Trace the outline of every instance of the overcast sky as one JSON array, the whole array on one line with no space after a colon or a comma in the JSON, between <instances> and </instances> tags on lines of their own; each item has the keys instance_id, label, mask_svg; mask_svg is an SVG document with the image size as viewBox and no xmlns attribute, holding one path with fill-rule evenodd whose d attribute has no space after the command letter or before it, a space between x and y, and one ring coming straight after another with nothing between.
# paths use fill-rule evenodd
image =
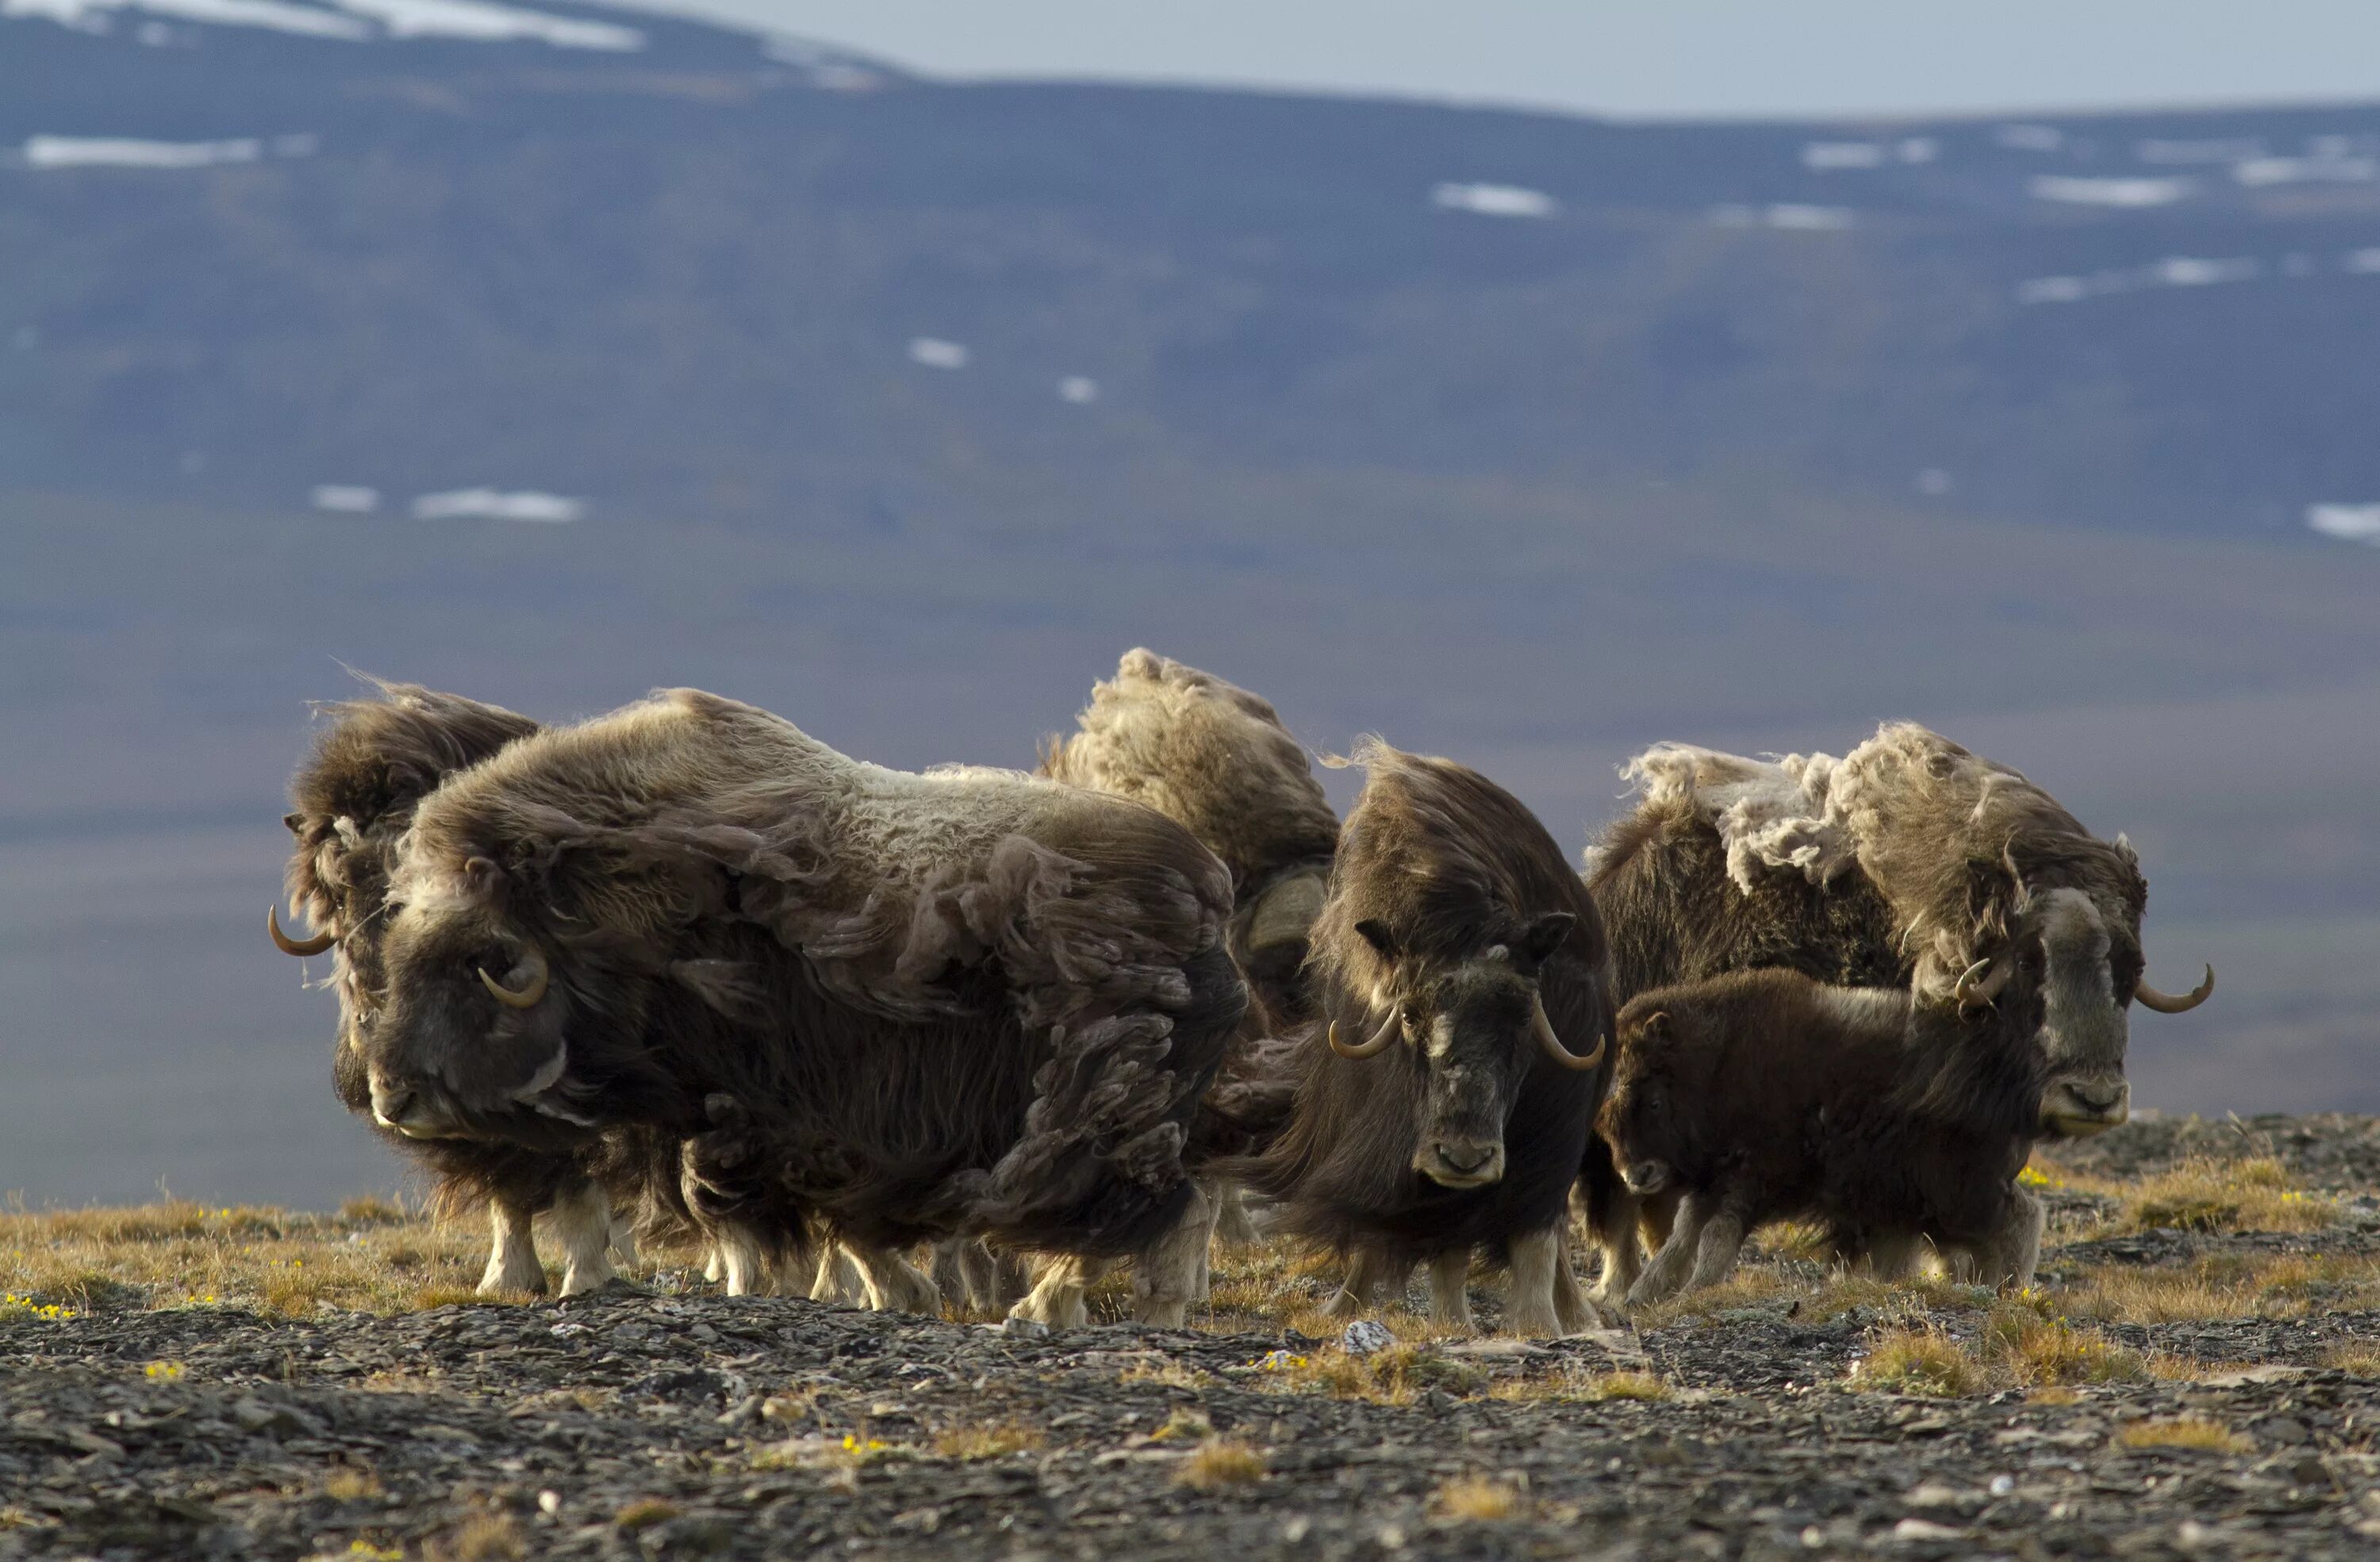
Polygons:
<instances>
[{"instance_id":1,"label":"overcast sky","mask_svg":"<svg viewBox=\"0 0 2380 1562\"><path fill-rule=\"evenodd\" d=\"M675 0L680 7L777 27L862 49L935 74L1160 79L1419 95L1633 115L1866 115L2380 97L2380 5L2372 0Z\"/></svg>"}]
</instances>

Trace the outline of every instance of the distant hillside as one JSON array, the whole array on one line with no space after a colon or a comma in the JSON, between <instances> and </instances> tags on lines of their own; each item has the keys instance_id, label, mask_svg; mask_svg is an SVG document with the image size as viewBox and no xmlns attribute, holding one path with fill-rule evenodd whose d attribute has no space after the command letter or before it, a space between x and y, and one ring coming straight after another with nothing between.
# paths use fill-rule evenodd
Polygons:
<instances>
[{"instance_id":1,"label":"distant hillside","mask_svg":"<svg viewBox=\"0 0 2380 1562\"><path fill-rule=\"evenodd\" d=\"M411 503L503 513L507 493L717 515L881 526L997 471L1353 466L1598 484L1745 473L1819 495L1902 497L2054 522L2216 532L2379 531L2380 443L2368 436L2380 380L2380 109L2237 111L2008 123L1652 127L1402 103L1116 87L941 85L828 49L634 13L429 0L6 0L0 6L0 486L266 503Z\"/></svg>"}]
</instances>

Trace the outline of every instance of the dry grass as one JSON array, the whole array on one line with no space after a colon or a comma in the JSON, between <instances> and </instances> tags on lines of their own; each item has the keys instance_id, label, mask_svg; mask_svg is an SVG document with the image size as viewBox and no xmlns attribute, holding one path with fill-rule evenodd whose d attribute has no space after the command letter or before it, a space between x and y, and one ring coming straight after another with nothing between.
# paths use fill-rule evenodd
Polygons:
<instances>
[{"instance_id":1,"label":"dry grass","mask_svg":"<svg viewBox=\"0 0 2380 1562\"><path fill-rule=\"evenodd\" d=\"M2211 1451L2230 1454L2252 1453L2254 1443L2220 1423L2203 1417L2184 1416L2172 1419L2137 1422L2124 1427L2116 1439L2124 1447L2142 1450L2177 1449Z\"/></svg>"},{"instance_id":2,"label":"dry grass","mask_svg":"<svg viewBox=\"0 0 2380 1562\"><path fill-rule=\"evenodd\" d=\"M1590 1401L1604 1402L1618 1400L1649 1402L1668 1399L1671 1391L1666 1381L1649 1372L1620 1371L1597 1375L1587 1382L1583 1397Z\"/></svg>"},{"instance_id":3,"label":"dry grass","mask_svg":"<svg viewBox=\"0 0 2380 1562\"><path fill-rule=\"evenodd\" d=\"M2380 1261L2368 1256L2308 1254L2209 1255L2186 1265L2148 1268L2110 1265L2087 1269L2061 1298L2070 1314L2095 1320L2141 1324L2250 1318L2293 1320L2322 1313L2380 1307Z\"/></svg>"},{"instance_id":4,"label":"dry grass","mask_svg":"<svg viewBox=\"0 0 2380 1562\"><path fill-rule=\"evenodd\" d=\"M613 1520L615 1526L625 1531L636 1532L677 1517L679 1510L675 1504L662 1498L645 1498L630 1502L618 1510Z\"/></svg>"},{"instance_id":5,"label":"dry grass","mask_svg":"<svg viewBox=\"0 0 2380 1562\"><path fill-rule=\"evenodd\" d=\"M1980 1391L1989 1379L1987 1370L1972 1351L1937 1326L1893 1326L1871 1338L1864 1356L1854 1358L1851 1375L1855 1386L1864 1388L1935 1397L1961 1397Z\"/></svg>"},{"instance_id":6,"label":"dry grass","mask_svg":"<svg viewBox=\"0 0 2380 1562\"><path fill-rule=\"evenodd\" d=\"M1526 1506L1522 1491L1513 1483L1475 1474L1450 1480L1439 1486L1430 1500L1431 1510L1448 1520L1460 1522L1498 1522L1524 1515Z\"/></svg>"},{"instance_id":7,"label":"dry grass","mask_svg":"<svg viewBox=\"0 0 2380 1562\"><path fill-rule=\"evenodd\" d=\"M2380 1377L2380 1346L2350 1343L2333 1347L2321 1358L2325 1366L2359 1377Z\"/></svg>"},{"instance_id":8,"label":"dry grass","mask_svg":"<svg viewBox=\"0 0 2380 1562\"><path fill-rule=\"evenodd\" d=\"M989 1459L1040 1449L1045 1440L1042 1433L1032 1428L1006 1422L949 1427L935 1434L931 1447L941 1458L966 1461Z\"/></svg>"},{"instance_id":9,"label":"dry grass","mask_svg":"<svg viewBox=\"0 0 2380 1562\"><path fill-rule=\"evenodd\" d=\"M1305 1354L1280 1353L1251 1386L1292 1392L1318 1393L1336 1399L1390 1405L1410 1405L1430 1389L1462 1398L1475 1393L1488 1386L1486 1374L1463 1363L1439 1355L1427 1347L1401 1341L1366 1355L1354 1355L1333 1345Z\"/></svg>"},{"instance_id":10,"label":"dry grass","mask_svg":"<svg viewBox=\"0 0 2380 1562\"><path fill-rule=\"evenodd\" d=\"M385 1489L376 1474L369 1469L356 1466L340 1466L333 1469L324 1476L322 1485L322 1494L335 1501L357 1501L385 1495Z\"/></svg>"},{"instance_id":11,"label":"dry grass","mask_svg":"<svg viewBox=\"0 0 2380 1562\"><path fill-rule=\"evenodd\" d=\"M1137 1364L1121 1373L1119 1382L1128 1385L1150 1385L1196 1391L1210 1387L1216 1381L1211 1374L1186 1363L1169 1359L1160 1362Z\"/></svg>"},{"instance_id":12,"label":"dry grass","mask_svg":"<svg viewBox=\"0 0 2380 1562\"><path fill-rule=\"evenodd\" d=\"M528 1544L515 1518L502 1510L484 1509L468 1514L444 1539L431 1542L423 1552L425 1562L516 1562L528 1555Z\"/></svg>"},{"instance_id":13,"label":"dry grass","mask_svg":"<svg viewBox=\"0 0 2380 1562\"><path fill-rule=\"evenodd\" d=\"M2325 1229L2338 1219L2337 1210L2328 1201L2301 1190L2277 1158L2262 1157L2248 1160L2191 1160L2122 1190L2121 1227L2131 1230L2174 1229L2214 1232L2231 1231L2305 1232Z\"/></svg>"},{"instance_id":14,"label":"dry grass","mask_svg":"<svg viewBox=\"0 0 2380 1562\"><path fill-rule=\"evenodd\" d=\"M1214 1439L1201 1445L1183 1461L1176 1479L1197 1491L1208 1494L1254 1483L1263 1479L1268 1466L1261 1453L1245 1443L1229 1439Z\"/></svg>"}]
</instances>

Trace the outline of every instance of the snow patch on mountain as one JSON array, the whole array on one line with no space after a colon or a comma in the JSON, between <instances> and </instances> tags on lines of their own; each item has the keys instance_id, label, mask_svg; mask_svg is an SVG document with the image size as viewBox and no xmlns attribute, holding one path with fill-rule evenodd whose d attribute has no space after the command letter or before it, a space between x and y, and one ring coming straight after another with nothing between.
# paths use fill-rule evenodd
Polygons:
<instances>
[{"instance_id":1,"label":"snow patch on mountain","mask_svg":"<svg viewBox=\"0 0 2380 1562\"><path fill-rule=\"evenodd\" d=\"M374 35L372 27L360 19L331 11L273 0L0 0L0 18L45 18L79 30L102 33L110 30L115 12L130 10L212 25L258 28L318 38L362 42Z\"/></svg>"},{"instance_id":2,"label":"snow patch on mountain","mask_svg":"<svg viewBox=\"0 0 2380 1562\"><path fill-rule=\"evenodd\" d=\"M502 491L483 487L420 495L412 502L411 513L416 519L481 518L557 524L577 521L586 513L584 501L535 490Z\"/></svg>"},{"instance_id":3,"label":"snow patch on mountain","mask_svg":"<svg viewBox=\"0 0 2380 1562\"><path fill-rule=\"evenodd\" d=\"M1488 183L1442 182L1432 188L1431 203L1440 209L1497 217L1542 219L1553 217L1560 210L1560 202L1544 192L1522 187Z\"/></svg>"},{"instance_id":4,"label":"snow patch on mountain","mask_svg":"<svg viewBox=\"0 0 2380 1562\"><path fill-rule=\"evenodd\" d=\"M645 47L645 34L632 28L561 17L480 0L337 0L343 9L377 20L392 38L438 37L489 42L536 40L558 47L613 52L633 52Z\"/></svg>"},{"instance_id":5,"label":"snow patch on mountain","mask_svg":"<svg viewBox=\"0 0 2380 1562\"><path fill-rule=\"evenodd\" d=\"M2305 516L2307 526L2317 533L2345 540L2380 546L2380 503L2332 503L2310 504Z\"/></svg>"},{"instance_id":6,"label":"snow patch on mountain","mask_svg":"<svg viewBox=\"0 0 2380 1562\"><path fill-rule=\"evenodd\" d=\"M102 138L36 135L24 141L20 153L27 167L39 170L92 167L123 167L177 170L260 162L268 156L295 157L310 155L316 148L317 139L308 134L270 139L248 138L192 142L172 142L126 138Z\"/></svg>"},{"instance_id":7,"label":"snow patch on mountain","mask_svg":"<svg viewBox=\"0 0 2380 1562\"><path fill-rule=\"evenodd\" d=\"M2057 202L2131 209L2162 206L2185 200L2196 190L2196 180L2184 176L2158 177L2098 177L2038 175L2028 182L2028 191L2034 199Z\"/></svg>"},{"instance_id":8,"label":"snow patch on mountain","mask_svg":"<svg viewBox=\"0 0 2380 1562\"><path fill-rule=\"evenodd\" d=\"M335 8L293 4L284 0L0 0L0 18L45 18L79 30L107 33L117 12L130 11L218 26L259 28L321 39L358 42L383 39L440 38L483 42L540 41L555 47L611 52L632 52L645 48L645 34L634 28L564 17L485 0L336 0Z\"/></svg>"}]
</instances>

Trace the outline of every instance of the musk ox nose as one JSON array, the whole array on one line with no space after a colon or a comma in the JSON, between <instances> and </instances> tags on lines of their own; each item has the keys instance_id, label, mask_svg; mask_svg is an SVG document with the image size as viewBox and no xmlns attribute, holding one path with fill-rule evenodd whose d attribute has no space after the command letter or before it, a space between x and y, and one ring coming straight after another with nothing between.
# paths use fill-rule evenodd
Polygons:
<instances>
[{"instance_id":1,"label":"musk ox nose","mask_svg":"<svg viewBox=\"0 0 2380 1562\"><path fill-rule=\"evenodd\" d=\"M1659 1192L1670 1181L1670 1170L1667 1164L1655 1160L1633 1162L1622 1173L1624 1182L1631 1191L1639 1193L1650 1193Z\"/></svg>"},{"instance_id":2,"label":"musk ox nose","mask_svg":"<svg viewBox=\"0 0 2380 1562\"><path fill-rule=\"evenodd\" d=\"M1461 1188L1485 1185L1500 1180L1504 1164L1504 1148L1500 1141L1481 1142L1468 1139L1442 1139L1432 1142L1416 1159L1416 1168L1431 1180L1447 1186Z\"/></svg>"},{"instance_id":3,"label":"musk ox nose","mask_svg":"<svg viewBox=\"0 0 2380 1562\"><path fill-rule=\"evenodd\" d=\"M2060 1081L2045 1096L2043 1106L2044 1125L2053 1132L2071 1138L2092 1134L2123 1124L2129 1117L2130 1085L2120 1076L2082 1079L2070 1078Z\"/></svg>"}]
</instances>

